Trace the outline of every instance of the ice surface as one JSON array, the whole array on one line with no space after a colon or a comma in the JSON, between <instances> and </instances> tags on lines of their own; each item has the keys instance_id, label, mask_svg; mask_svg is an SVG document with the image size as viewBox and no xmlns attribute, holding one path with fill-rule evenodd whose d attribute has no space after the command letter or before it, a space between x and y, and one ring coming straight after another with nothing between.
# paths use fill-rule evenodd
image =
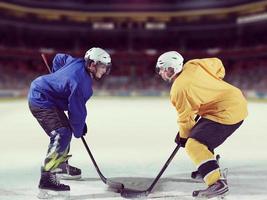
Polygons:
<instances>
[{"instance_id":1,"label":"ice surface","mask_svg":"<svg viewBox=\"0 0 267 200\"><path fill-rule=\"evenodd\" d=\"M89 129L86 139L93 154L102 172L106 176L122 182L128 187L138 189L146 189L151 183L175 147L174 139L177 131L176 113L167 98L93 98L87 103L88 113L87 123ZM38 192L37 188L40 174L40 168L47 149L48 138L31 115L26 100L19 100L15 101L0 101L0 148L1 152L0 161L0 199L6 200L35 199ZM245 200L267 200L267 122L266 118L267 110L267 103L249 103L249 116L244 123L216 152L221 155L221 166L229 168L228 180L230 188L230 194L226 200L240 199ZM161 197L165 199L192 199L191 194L194 189L200 189L206 186L201 183L194 183L190 181L189 176L194 167L182 148L171 163L148 199L156 199ZM82 169L84 178L79 181L63 181L71 186L71 199L83 200L88 199L122 199L120 195L107 190L104 184L100 181L80 139L73 138L71 150L73 156L70 161L73 165L78 166Z\"/></svg>"}]
</instances>

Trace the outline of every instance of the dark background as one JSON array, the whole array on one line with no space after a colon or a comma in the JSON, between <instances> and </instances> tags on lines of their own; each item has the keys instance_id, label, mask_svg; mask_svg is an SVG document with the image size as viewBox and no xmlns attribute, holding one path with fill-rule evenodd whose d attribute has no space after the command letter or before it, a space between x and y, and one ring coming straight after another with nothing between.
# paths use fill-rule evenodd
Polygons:
<instances>
[{"instance_id":1,"label":"dark background","mask_svg":"<svg viewBox=\"0 0 267 200\"><path fill-rule=\"evenodd\" d=\"M53 1L49 0L2 0L0 4L0 91L13 90L19 91L19 95L26 95L30 82L36 77L47 72L39 53L46 53L50 63L56 53L62 52L81 57L84 55L85 51L94 46L104 48L111 54L113 66L111 74L107 79L94 85L96 94L103 95L163 95L168 93L169 85L157 78L154 72L155 64L158 56L165 51L175 50L181 53L187 61L193 58L216 57L222 59L226 69L226 80L241 88L248 97L263 97L267 95L267 1L257 0L252 1L246 0L174 0L168 1L154 0L146 0L140 1L134 0L92 1L78 0L74 1L62 0Z\"/></svg>"}]
</instances>

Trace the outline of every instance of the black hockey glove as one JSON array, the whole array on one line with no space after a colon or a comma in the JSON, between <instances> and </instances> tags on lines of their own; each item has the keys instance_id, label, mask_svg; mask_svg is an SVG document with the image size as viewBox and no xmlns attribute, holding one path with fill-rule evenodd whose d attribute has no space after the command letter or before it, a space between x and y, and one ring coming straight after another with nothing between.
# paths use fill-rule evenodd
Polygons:
<instances>
[{"instance_id":1,"label":"black hockey glove","mask_svg":"<svg viewBox=\"0 0 267 200\"><path fill-rule=\"evenodd\" d=\"M86 122L83 129L83 134L81 135L85 136L87 133L87 127Z\"/></svg>"},{"instance_id":2,"label":"black hockey glove","mask_svg":"<svg viewBox=\"0 0 267 200\"><path fill-rule=\"evenodd\" d=\"M185 147L186 141L187 143L187 139L185 138L181 138L179 132L178 132L175 139L175 142L182 147Z\"/></svg>"}]
</instances>

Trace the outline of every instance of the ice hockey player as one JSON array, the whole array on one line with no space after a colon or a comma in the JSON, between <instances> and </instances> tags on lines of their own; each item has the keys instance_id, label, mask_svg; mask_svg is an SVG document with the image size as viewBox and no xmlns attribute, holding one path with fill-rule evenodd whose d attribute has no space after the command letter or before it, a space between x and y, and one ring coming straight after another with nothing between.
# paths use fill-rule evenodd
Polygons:
<instances>
[{"instance_id":1,"label":"ice hockey player","mask_svg":"<svg viewBox=\"0 0 267 200\"><path fill-rule=\"evenodd\" d=\"M224 67L220 59L216 58L193 59L183 64L184 59L177 51L170 51L160 55L157 61L156 69L160 77L164 80L172 83L170 94L170 99L178 114L179 131L175 141L183 147L184 147L187 153L196 166L199 173L208 187L203 190L197 190L193 192L193 196L203 198L222 197L226 195L229 189L228 188L227 180L223 177L216 159L213 153L215 148L222 144L242 123L247 114L247 102L239 89L224 81L225 71ZM196 123L194 118L198 115L201 117Z\"/></svg>"},{"instance_id":2,"label":"ice hockey player","mask_svg":"<svg viewBox=\"0 0 267 200\"><path fill-rule=\"evenodd\" d=\"M111 64L111 59L109 54L101 48L93 47L86 52L84 58L75 58L66 54L57 54L53 60L52 73L38 77L31 84L28 97L30 111L50 138L50 142L44 164L41 168L41 176L39 184L40 193L38 198L45 198L50 195L49 192L54 193L53 191L67 194L70 189L68 185L59 183L60 176L67 179L77 179L81 177L81 170L68 164L70 145L72 134L77 138L79 138L87 133L86 116L87 116L86 103L93 93L92 86L92 81L101 79L110 72ZM63 112L67 110L67 115Z\"/></svg>"}]
</instances>

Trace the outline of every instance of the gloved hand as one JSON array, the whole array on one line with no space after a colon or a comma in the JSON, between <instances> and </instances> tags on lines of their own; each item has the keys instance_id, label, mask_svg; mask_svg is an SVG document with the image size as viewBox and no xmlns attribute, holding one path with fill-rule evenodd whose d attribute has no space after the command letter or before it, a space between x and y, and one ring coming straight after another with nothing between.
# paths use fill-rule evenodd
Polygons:
<instances>
[{"instance_id":1,"label":"gloved hand","mask_svg":"<svg viewBox=\"0 0 267 200\"><path fill-rule=\"evenodd\" d=\"M186 141L187 143L187 138L181 138L179 132L178 132L175 139L175 142L182 147L185 147Z\"/></svg>"},{"instance_id":2,"label":"gloved hand","mask_svg":"<svg viewBox=\"0 0 267 200\"><path fill-rule=\"evenodd\" d=\"M86 122L83 129L83 134L81 135L85 136L87 133L87 127Z\"/></svg>"}]
</instances>

